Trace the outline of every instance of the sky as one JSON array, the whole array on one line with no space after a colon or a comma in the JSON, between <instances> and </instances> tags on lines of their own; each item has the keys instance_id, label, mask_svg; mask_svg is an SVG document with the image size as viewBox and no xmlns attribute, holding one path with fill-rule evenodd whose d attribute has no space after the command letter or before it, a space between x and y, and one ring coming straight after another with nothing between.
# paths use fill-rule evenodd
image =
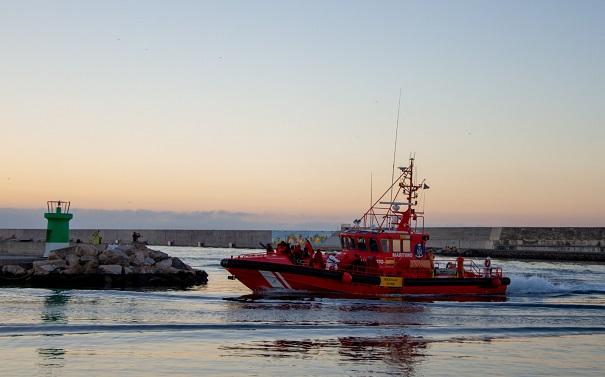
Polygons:
<instances>
[{"instance_id":1,"label":"sky","mask_svg":"<svg viewBox=\"0 0 605 377\"><path fill-rule=\"evenodd\" d=\"M390 184L399 91L402 90L396 165L404 165L410 153L415 153L419 173L430 185L424 206L428 226L605 226L605 1L251 1L26 1L0 2L0 227L45 226L40 214L49 200L70 200L75 212L84 215L83 224L93 226L101 214L118 228L137 222L164 227L169 218L181 227L232 228L335 229L364 213L370 200L370 175L374 194Z\"/></svg>"}]
</instances>

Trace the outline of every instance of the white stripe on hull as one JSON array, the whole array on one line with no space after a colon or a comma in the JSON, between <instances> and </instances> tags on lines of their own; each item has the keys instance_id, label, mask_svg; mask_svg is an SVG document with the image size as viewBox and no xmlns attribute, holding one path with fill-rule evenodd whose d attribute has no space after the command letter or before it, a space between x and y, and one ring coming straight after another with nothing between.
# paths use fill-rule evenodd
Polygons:
<instances>
[{"instance_id":1,"label":"white stripe on hull","mask_svg":"<svg viewBox=\"0 0 605 377\"><path fill-rule=\"evenodd\" d=\"M292 288L285 278L278 272L274 272L275 275L286 288L291 289L293 289Z\"/></svg>"},{"instance_id":2,"label":"white stripe on hull","mask_svg":"<svg viewBox=\"0 0 605 377\"><path fill-rule=\"evenodd\" d=\"M286 288L281 282L272 272L268 271L259 271L260 273L265 279L269 285L273 288L280 288L284 289Z\"/></svg>"}]
</instances>

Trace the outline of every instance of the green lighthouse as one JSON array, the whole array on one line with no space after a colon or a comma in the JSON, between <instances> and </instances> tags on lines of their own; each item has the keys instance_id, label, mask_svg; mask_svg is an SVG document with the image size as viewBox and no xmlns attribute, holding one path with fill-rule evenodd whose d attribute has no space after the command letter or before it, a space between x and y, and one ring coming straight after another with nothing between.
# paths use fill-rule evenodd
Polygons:
<instances>
[{"instance_id":1,"label":"green lighthouse","mask_svg":"<svg viewBox=\"0 0 605 377\"><path fill-rule=\"evenodd\" d=\"M69 222L73 217L73 215L69 213L70 206L70 202L58 201L47 201L47 211L44 215L48 222L46 236L46 242L44 256L47 257L51 251L69 246L70 236Z\"/></svg>"}]
</instances>

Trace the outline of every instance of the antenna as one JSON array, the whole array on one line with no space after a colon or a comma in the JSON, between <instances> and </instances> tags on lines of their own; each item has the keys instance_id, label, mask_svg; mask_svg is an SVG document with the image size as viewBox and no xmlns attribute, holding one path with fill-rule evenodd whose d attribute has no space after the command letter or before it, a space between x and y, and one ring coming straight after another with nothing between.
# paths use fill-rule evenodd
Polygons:
<instances>
[{"instance_id":1,"label":"antenna","mask_svg":"<svg viewBox=\"0 0 605 377\"><path fill-rule=\"evenodd\" d=\"M373 175L371 170L370 175L370 206L374 205L373 204Z\"/></svg>"},{"instance_id":2,"label":"antenna","mask_svg":"<svg viewBox=\"0 0 605 377\"><path fill-rule=\"evenodd\" d=\"M371 170L370 175L370 209L373 205L373 175ZM371 219L371 227L373 224L373 219Z\"/></svg>"},{"instance_id":3,"label":"antenna","mask_svg":"<svg viewBox=\"0 0 605 377\"><path fill-rule=\"evenodd\" d=\"M399 96L397 113L396 124L396 129L394 145L393 158L392 170L391 191L390 196L391 202L393 199L393 191L394 177L395 167L396 151L397 147L398 131L400 112L400 108L402 92L401 88L400 87Z\"/></svg>"}]
</instances>

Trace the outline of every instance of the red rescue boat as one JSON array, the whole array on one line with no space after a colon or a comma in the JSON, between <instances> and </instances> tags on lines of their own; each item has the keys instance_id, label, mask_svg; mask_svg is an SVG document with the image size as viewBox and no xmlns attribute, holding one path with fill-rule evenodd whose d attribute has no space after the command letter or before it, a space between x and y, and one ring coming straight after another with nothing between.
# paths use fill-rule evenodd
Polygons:
<instances>
[{"instance_id":1,"label":"red rescue boat","mask_svg":"<svg viewBox=\"0 0 605 377\"><path fill-rule=\"evenodd\" d=\"M503 276L502 269L491 265L489 257L481 266L460 256L454 260L438 260L425 248L429 237L424 228L424 214L415 210L420 190L429 189L424 182L414 182L414 158L410 158L409 166L399 168L401 174L384 193L353 226L340 232L341 252L323 253L319 250L314 250L307 240L304 245L292 245L282 242L274 249L268 244L266 253L243 255L222 260L221 264L237 279L257 294L294 292L298 291L305 294L338 294L348 296L400 296L413 295L480 296L504 296L511 279Z\"/></svg>"}]
</instances>

